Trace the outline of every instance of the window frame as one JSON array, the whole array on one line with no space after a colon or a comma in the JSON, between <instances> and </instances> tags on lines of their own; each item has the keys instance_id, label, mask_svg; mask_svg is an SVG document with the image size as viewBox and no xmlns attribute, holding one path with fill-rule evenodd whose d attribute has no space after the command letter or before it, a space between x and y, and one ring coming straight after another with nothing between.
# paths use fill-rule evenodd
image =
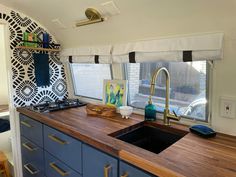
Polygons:
<instances>
[{"instance_id":1,"label":"window frame","mask_svg":"<svg viewBox=\"0 0 236 177\"><path fill-rule=\"evenodd\" d=\"M100 101L100 102L104 100L102 99L104 98L100 99L92 97L85 96L76 94L74 80L72 65L75 64L90 64L90 63L69 63L69 68L71 76L71 82L73 86L72 85L73 91L74 96L87 100L89 100ZM112 64L107 63L109 64L107 65L110 65L110 69L111 81L113 78L113 73ZM93 64L95 65L100 65L98 64ZM91 63L92 64L94 63Z\"/></svg>"},{"instance_id":2,"label":"window frame","mask_svg":"<svg viewBox=\"0 0 236 177\"><path fill-rule=\"evenodd\" d=\"M205 111L206 116L205 120L201 120L190 116L185 115L181 115L181 119L182 117L184 120L184 122L197 122L206 124L210 124L211 122L211 118L212 112L211 114L212 108L211 110L212 90L212 67L214 63L211 61L206 61L206 89L206 97L207 101L206 106L206 113ZM132 106L134 105L129 105L130 100L129 93L130 92L128 88L127 103L127 105L133 107L135 112L139 114L143 114L144 116L144 109L136 107ZM123 64L123 71L124 79L129 80L128 77L128 71L127 64L129 64L130 63L127 63ZM157 117L162 116L163 118L163 112L157 111ZM129 85L129 82L128 83ZM129 89L129 86L128 87Z\"/></svg>"}]
</instances>

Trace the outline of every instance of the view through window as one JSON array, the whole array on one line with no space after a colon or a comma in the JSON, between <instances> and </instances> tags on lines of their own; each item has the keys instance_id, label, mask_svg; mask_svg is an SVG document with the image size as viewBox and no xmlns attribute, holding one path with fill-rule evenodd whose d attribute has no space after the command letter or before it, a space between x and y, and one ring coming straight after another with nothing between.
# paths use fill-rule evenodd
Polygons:
<instances>
[{"instance_id":1,"label":"view through window","mask_svg":"<svg viewBox=\"0 0 236 177\"><path fill-rule=\"evenodd\" d=\"M126 64L126 75L129 82L129 89L128 104L137 108L143 109L147 103L150 92L150 83L153 72L159 67L166 67L170 74L170 110L173 111L173 110L179 115L201 120L206 121L207 119L207 93L208 69L206 61L197 61L193 62L168 62L146 63L142 63ZM166 81L164 73L161 73L157 79L155 89L155 93L152 99L157 108L157 111L162 112L164 111L165 103L165 83Z\"/></svg>"},{"instance_id":2,"label":"view through window","mask_svg":"<svg viewBox=\"0 0 236 177\"><path fill-rule=\"evenodd\" d=\"M73 83L74 87L75 95L80 96L82 96L102 100L103 94L103 83L104 79L110 79L112 78L111 73L111 69L110 64L78 64L75 63L71 64L71 70Z\"/></svg>"}]
</instances>

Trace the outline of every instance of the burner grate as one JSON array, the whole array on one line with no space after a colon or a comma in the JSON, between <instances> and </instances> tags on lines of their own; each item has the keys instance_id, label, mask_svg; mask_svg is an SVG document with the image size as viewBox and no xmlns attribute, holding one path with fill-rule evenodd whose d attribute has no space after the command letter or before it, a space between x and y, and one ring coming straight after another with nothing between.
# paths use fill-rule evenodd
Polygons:
<instances>
[{"instance_id":1,"label":"burner grate","mask_svg":"<svg viewBox=\"0 0 236 177\"><path fill-rule=\"evenodd\" d=\"M50 102L48 101L44 103L36 105L32 105L28 107L27 108L33 111L40 112L49 112L61 110L72 108L74 108L84 106L86 105L86 103L80 102L79 99L66 99L64 100L57 100L54 102Z\"/></svg>"}]
</instances>

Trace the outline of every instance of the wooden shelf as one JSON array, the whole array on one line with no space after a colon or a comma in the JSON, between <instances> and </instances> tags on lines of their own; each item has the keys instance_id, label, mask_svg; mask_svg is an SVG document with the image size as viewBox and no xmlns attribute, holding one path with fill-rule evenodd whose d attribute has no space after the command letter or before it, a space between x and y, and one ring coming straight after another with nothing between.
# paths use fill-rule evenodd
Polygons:
<instances>
[{"instance_id":1,"label":"wooden shelf","mask_svg":"<svg viewBox=\"0 0 236 177\"><path fill-rule=\"evenodd\" d=\"M60 52L60 49L56 49L46 48L32 47L26 46L18 46L15 48L22 49L28 49L41 51L54 52Z\"/></svg>"}]
</instances>

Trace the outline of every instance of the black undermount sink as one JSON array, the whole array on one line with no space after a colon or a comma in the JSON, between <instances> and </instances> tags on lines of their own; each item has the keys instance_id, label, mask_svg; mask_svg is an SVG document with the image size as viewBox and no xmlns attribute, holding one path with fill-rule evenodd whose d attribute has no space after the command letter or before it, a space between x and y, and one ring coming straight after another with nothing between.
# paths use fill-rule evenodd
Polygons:
<instances>
[{"instance_id":1,"label":"black undermount sink","mask_svg":"<svg viewBox=\"0 0 236 177\"><path fill-rule=\"evenodd\" d=\"M162 125L160 125L149 123L144 123L146 122L139 124L111 134L111 136L144 149L152 152L157 154L164 150L179 140L187 134L189 132Z\"/></svg>"}]
</instances>

